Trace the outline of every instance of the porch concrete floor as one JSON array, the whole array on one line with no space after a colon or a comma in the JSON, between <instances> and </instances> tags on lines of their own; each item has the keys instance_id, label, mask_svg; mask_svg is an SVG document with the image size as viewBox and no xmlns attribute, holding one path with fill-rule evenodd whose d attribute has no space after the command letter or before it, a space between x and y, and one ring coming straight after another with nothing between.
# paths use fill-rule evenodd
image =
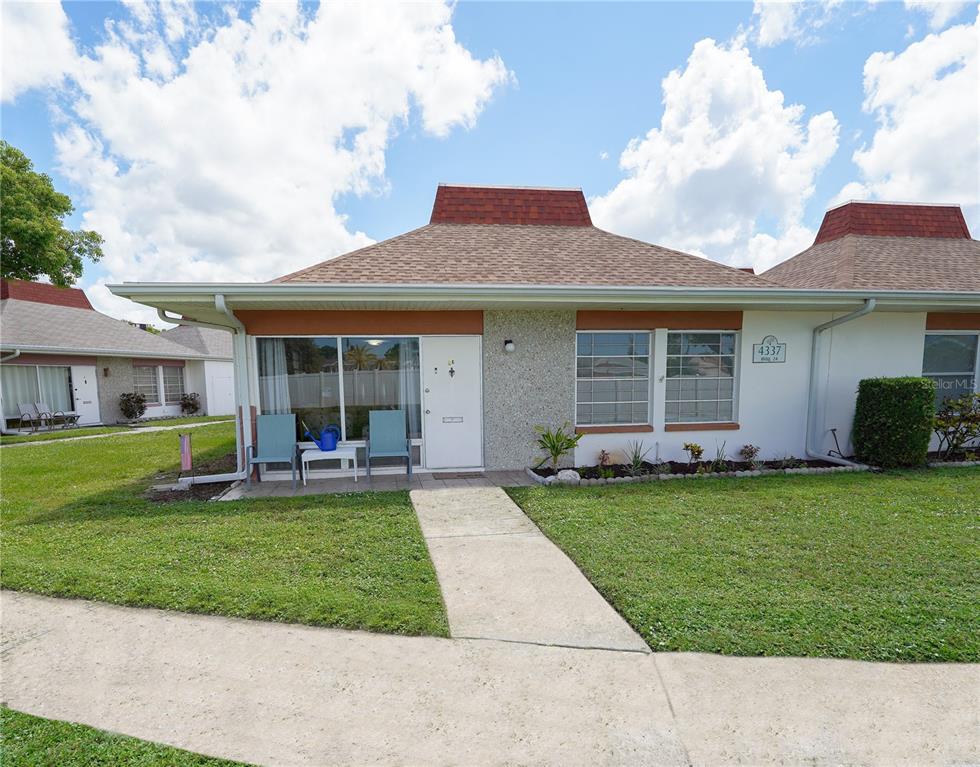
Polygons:
<instances>
[{"instance_id":1,"label":"porch concrete floor","mask_svg":"<svg viewBox=\"0 0 980 767\"><path fill-rule=\"evenodd\" d=\"M524 471L508 471L466 472L416 472L409 478L406 474L390 475L374 475L370 480L360 471L357 483L351 476L322 479L310 479L305 487L299 479L294 493L290 480L255 482L248 488L244 482L230 488L219 500L228 501L246 498L281 497L296 495L310 495L378 491L461 488L466 487L502 487L529 486L534 484Z\"/></svg>"}]
</instances>

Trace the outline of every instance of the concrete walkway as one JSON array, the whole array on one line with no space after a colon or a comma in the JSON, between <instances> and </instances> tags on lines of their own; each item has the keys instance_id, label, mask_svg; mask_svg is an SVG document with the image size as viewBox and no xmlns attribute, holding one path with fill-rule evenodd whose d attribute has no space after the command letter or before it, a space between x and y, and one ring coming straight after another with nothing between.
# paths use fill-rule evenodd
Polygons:
<instances>
[{"instance_id":1,"label":"concrete walkway","mask_svg":"<svg viewBox=\"0 0 980 767\"><path fill-rule=\"evenodd\" d=\"M447 609L451 635L455 638L500 640L570 647L649 652L647 644L607 603L568 557L547 539L501 488L470 487L435 490L412 490L411 497L436 570Z\"/></svg>"},{"instance_id":2,"label":"concrete walkway","mask_svg":"<svg viewBox=\"0 0 980 767\"><path fill-rule=\"evenodd\" d=\"M79 722L207 754L262 764L588 765L871 764L893 765L978 764L980 670L977 666L876 664L827 660L746 658L585 650L506 642L399 637L148 610L0 592L3 625L2 698L10 707L42 716Z\"/></svg>"},{"instance_id":3,"label":"concrete walkway","mask_svg":"<svg viewBox=\"0 0 980 767\"><path fill-rule=\"evenodd\" d=\"M162 426L155 426L135 427L118 431L57 439L41 439L23 442L0 444L0 448L13 448L39 445L62 444L75 441L116 437L165 431L194 428L232 422L233 418L196 423Z\"/></svg>"}]
</instances>

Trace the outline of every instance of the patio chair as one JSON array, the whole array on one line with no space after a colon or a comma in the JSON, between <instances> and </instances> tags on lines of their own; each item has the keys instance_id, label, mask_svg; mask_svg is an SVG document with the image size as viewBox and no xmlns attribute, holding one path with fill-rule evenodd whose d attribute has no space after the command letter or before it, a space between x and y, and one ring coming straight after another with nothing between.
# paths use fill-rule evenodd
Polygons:
<instances>
[{"instance_id":1,"label":"patio chair","mask_svg":"<svg viewBox=\"0 0 980 767\"><path fill-rule=\"evenodd\" d=\"M292 489L296 491L297 481L297 468L296 415L292 414L279 414L275 415L257 415L257 450L250 445L246 449L247 475L247 486L251 485L252 466L256 464L279 463L289 463L292 471Z\"/></svg>"},{"instance_id":2,"label":"patio chair","mask_svg":"<svg viewBox=\"0 0 980 767\"><path fill-rule=\"evenodd\" d=\"M365 454L366 472L369 479L371 475L371 458L390 457L405 457L407 464L407 473L410 478L412 474L412 457L410 440L407 435L406 419L404 410L382 410L369 412L369 433L366 441Z\"/></svg>"},{"instance_id":3,"label":"patio chair","mask_svg":"<svg viewBox=\"0 0 980 767\"><path fill-rule=\"evenodd\" d=\"M41 417L33 403L18 403L18 408L20 412L20 427L23 428L27 425L30 426L32 432L36 432L42 423Z\"/></svg>"},{"instance_id":4,"label":"patio chair","mask_svg":"<svg viewBox=\"0 0 980 767\"><path fill-rule=\"evenodd\" d=\"M43 418L47 418L50 425L54 426L54 421L59 418L61 419L63 428L75 426L80 418L80 414L74 411L70 411L52 410L45 402L36 402L35 407L37 411Z\"/></svg>"}]
</instances>

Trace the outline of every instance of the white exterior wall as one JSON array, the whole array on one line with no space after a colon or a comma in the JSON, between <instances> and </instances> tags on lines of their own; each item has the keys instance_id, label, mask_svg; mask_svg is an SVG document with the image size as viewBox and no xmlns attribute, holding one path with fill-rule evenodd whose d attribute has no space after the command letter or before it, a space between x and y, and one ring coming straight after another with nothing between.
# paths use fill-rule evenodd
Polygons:
<instances>
[{"instance_id":1,"label":"white exterior wall","mask_svg":"<svg viewBox=\"0 0 980 767\"><path fill-rule=\"evenodd\" d=\"M576 465L595 465L600 449L613 453L613 462L630 441L640 440L651 449L648 459L687 460L682 444L693 441L704 447L704 459L711 459L723 442L728 457L736 459L741 446L748 443L761 447L760 458L767 460L804 455L812 336L813 327L843 314L826 312L745 312L739 337L736 389L736 419L739 430L665 431L664 415L666 352L666 329L653 332L651 424L654 432L583 435L575 454ZM816 419L822 435L813 441L825 451L835 447L830 429L836 426L842 452L851 454L850 436L858 382L865 377L921 375L926 314L880 312L825 332L820 397L824 404ZM752 363L752 345L771 334L787 346L785 363Z\"/></svg>"},{"instance_id":2,"label":"white exterior wall","mask_svg":"<svg viewBox=\"0 0 980 767\"><path fill-rule=\"evenodd\" d=\"M234 379L234 370L232 361L207 360L203 363L205 372L205 390L202 394L202 400L206 399L206 411L208 415L231 415L235 413Z\"/></svg>"},{"instance_id":3,"label":"white exterior wall","mask_svg":"<svg viewBox=\"0 0 980 767\"><path fill-rule=\"evenodd\" d=\"M185 362L184 373L184 389L185 393L197 393L199 396L201 408L198 414L209 414L206 386L206 362L199 360L189 360Z\"/></svg>"}]
</instances>

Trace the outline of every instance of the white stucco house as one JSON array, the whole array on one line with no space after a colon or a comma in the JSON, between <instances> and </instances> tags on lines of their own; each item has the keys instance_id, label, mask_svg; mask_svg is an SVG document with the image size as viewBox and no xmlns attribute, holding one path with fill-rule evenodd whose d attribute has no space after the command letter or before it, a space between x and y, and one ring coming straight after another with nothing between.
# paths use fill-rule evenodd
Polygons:
<instances>
[{"instance_id":1,"label":"white stucco house","mask_svg":"<svg viewBox=\"0 0 980 767\"><path fill-rule=\"evenodd\" d=\"M583 435L574 458L578 465L595 464L599 450L614 451L639 438L663 459L683 459L682 444L697 440L710 456L723 442L731 456L745 443L758 445L763 458L848 456L857 383L870 376L929 375L943 394L976 389L980 322L980 249L957 206L851 202L828 211L812 247L762 275L607 232L593 226L582 191L439 185L428 225L266 283L128 284L109 286L114 293L160 309L171 322L234 330L237 404L245 417L239 438L253 441L255 413L295 413L311 427L336 423L347 446L363 447L367 413L374 408L403 409L419 469L514 469L537 463L533 427L569 424Z\"/></svg>"},{"instance_id":2,"label":"white stucco house","mask_svg":"<svg viewBox=\"0 0 980 767\"><path fill-rule=\"evenodd\" d=\"M119 394L136 391L144 393L147 403L145 418L181 415L180 398L185 393L198 393L201 405L200 414L227 415L235 413L231 333L215 329L175 328L158 335L95 311L82 290L17 280L4 280L0 289L0 400L3 430L17 430L21 425L21 404L43 402L53 411L73 411L79 414L78 425L114 424L125 420L119 408Z\"/></svg>"}]
</instances>

